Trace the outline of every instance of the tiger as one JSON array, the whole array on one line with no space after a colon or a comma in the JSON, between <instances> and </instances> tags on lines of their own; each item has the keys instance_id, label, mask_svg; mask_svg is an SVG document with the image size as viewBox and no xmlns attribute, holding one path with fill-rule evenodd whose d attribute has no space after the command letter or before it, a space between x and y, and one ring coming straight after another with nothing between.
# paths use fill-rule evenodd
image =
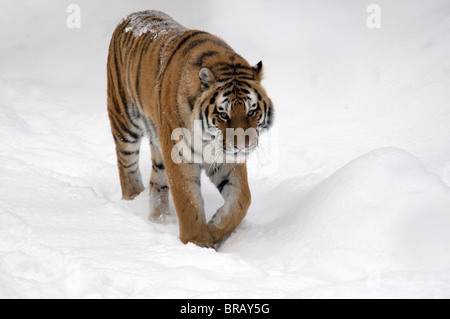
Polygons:
<instances>
[{"instance_id":1,"label":"tiger","mask_svg":"<svg viewBox=\"0 0 450 319\"><path fill-rule=\"evenodd\" d=\"M123 200L132 200L144 190L139 164L140 145L144 136L149 136L152 168L149 187L150 195L150 221L162 223L170 219L169 191L171 195L179 224L179 238L183 244L192 243L201 247L213 248L220 244L244 219L251 204L251 194L248 181L247 166L247 156L257 149L260 134L273 126L273 104L262 85L263 69L262 61L252 66L232 49L224 40L207 32L189 29L181 25L165 13L157 11L143 11L130 14L116 27L110 43L107 64L107 108L116 154ZM207 223L201 189L201 175L204 171L222 195L224 203ZM215 144L216 154L208 160L188 160L191 155L197 156L210 144ZM200 143L190 143L190 139L185 136L174 140L172 132L182 127L192 137L200 138ZM231 129L251 131L242 138L226 134ZM223 160L223 156L244 159L235 161ZM181 161L173 160L177 156Z\"/></svg>"}]
</instances>

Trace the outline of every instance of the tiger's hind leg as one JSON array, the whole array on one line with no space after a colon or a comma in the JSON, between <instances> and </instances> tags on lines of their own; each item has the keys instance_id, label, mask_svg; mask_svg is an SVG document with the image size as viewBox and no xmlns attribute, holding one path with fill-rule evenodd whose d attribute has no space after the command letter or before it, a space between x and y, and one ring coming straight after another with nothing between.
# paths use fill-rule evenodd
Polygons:
<instances>
[{"instance_id":1,"label":"tiger's hind leg","mask_svg":"<svg viewBox=\"0 0 450 319\"><path fill-rule=\"evenodd\" d=\"M112 132L116 147L116 153L122 192L122 198L125 200L132 200L144 190L139 165L139 155L141 142L143 135L143 129L137 124L133 120L129 115L129 112L125 112L118 114L114 110L111 99L108 99L108 109Z\"/></svg>"},{"instance_id":2,"label":"tiger's hind leg","mask_svg":"<svg viewBox=\"0 0 450 319\"><path fill-rule=\"evenodd\" d=\"M165 170L165 166L161 152L158 147L157 147L151 143L152 169L150 184L150 210L151 208L150 220L157 223L164 223L170 218L175 216L171 216L169 208L169 188Z\"/></svg>"}]
</instances>

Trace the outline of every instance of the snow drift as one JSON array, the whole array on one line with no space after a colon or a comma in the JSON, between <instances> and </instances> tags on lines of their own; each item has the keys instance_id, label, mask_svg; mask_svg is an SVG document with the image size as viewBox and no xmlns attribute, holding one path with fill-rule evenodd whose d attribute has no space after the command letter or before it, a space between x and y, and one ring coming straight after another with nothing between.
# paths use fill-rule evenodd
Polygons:
<instances>
[{"instance_id":1,"label":"snow drift","mask_svg":"<svg viewBox=\"0 0 450 319\"><path fill-rule=\"evenodd\" d=\"M450 257L447 252L450 246L450 238L447 233L450 228L450 189L435 175L429 173L417 158L399 149L387 148L377 150L356 159L313 188L305 195L295 184L295 180L287 184L283 182L274 186L289 195L289 202L284 198L278 199L272 195L261 190L261 199L271 197L271 204L280 207L276 213L276 219L268 221L263 219L268 210L257 204L249 221L258 220L262 214L263 222L255 221L256 225L242 230L225 244L224 251L236 252L249 257L255 255L261 258L267 251L271 252L265 262L283 268L312 271L322 269L326 272L336 272L339 278L349 280L364 276L373 266L381 272L403 269L423 269L444 270L450 268ZM279 245L281 239L284 245Z\"/></svg>"}]
</instances>

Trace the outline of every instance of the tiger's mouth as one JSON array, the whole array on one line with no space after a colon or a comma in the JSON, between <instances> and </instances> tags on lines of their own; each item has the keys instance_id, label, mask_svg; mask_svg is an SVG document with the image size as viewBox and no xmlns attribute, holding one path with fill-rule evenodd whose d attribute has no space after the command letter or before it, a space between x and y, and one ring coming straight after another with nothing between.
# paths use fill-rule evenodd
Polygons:
<instances>
[{"instance_id":1,"label":"tiger's mouth","mask_svg":"<svg viewBox=\"0 0 450 319\"><path fill-rule=\"evenodd\" d=\"M243 155L249 155L251 152L252 151L247 149L241 150L232 150L224 149L224 152L228 155L232 155L236 156Z\"/></svg>"},{"instance_id":2,"label":"tiger's mouth","mask_svg":"<svg viewBox=\"0 0 450 319\"><path fill-rule=\"evenodd\" d=\"M228 155L234 155L238 156L243 155L248 155L254 151L255 151L258 145L258 134L257 130L253 128L249 128L245 130L241 128L235 129L227 129L225 136L223 140L223 151Z\"/></svg>"},{"instance_id":3,"label":"tiger's mouth","mask_svg":"<svg viewBox=\"0 0 450 319\"><path fill-rule=\"evenodd\" d=\"M255 145L248 145L244 147L230 146L232 145L226 146L224 146L223 150L225 154L229 155L233 155L237 156L244 155L246 156L249 155L254 152L257 148L258 143L257 142L253 144Z\"/></svg>"}]
</instances>

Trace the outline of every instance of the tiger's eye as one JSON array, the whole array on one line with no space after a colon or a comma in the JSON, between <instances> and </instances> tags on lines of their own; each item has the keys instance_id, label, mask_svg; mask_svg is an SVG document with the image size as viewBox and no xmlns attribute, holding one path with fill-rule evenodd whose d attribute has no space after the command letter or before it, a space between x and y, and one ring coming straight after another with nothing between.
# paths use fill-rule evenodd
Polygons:
<instances>
[{"instance_id":1,"label":"tiger's eye","mask_svg":"<svg viewBox=\"0 0 450 319\"><path fill-rule=\"evenodd\" d=\"M248 118L252 118L256 115L256 111L254 110L252 111L250 111L247 115Z\"/></svg>"},{"instance_id":2,"label":"tiger's eye","mask_svg":"<svg viewBox=\"0 0 450 319\"><path fill-rule=\"evenodd\" d=\"M227 121L228 119L228 114L224 112L222 114L221 112L219 116L222 120Z\"/></svg>"}]
</instances>

